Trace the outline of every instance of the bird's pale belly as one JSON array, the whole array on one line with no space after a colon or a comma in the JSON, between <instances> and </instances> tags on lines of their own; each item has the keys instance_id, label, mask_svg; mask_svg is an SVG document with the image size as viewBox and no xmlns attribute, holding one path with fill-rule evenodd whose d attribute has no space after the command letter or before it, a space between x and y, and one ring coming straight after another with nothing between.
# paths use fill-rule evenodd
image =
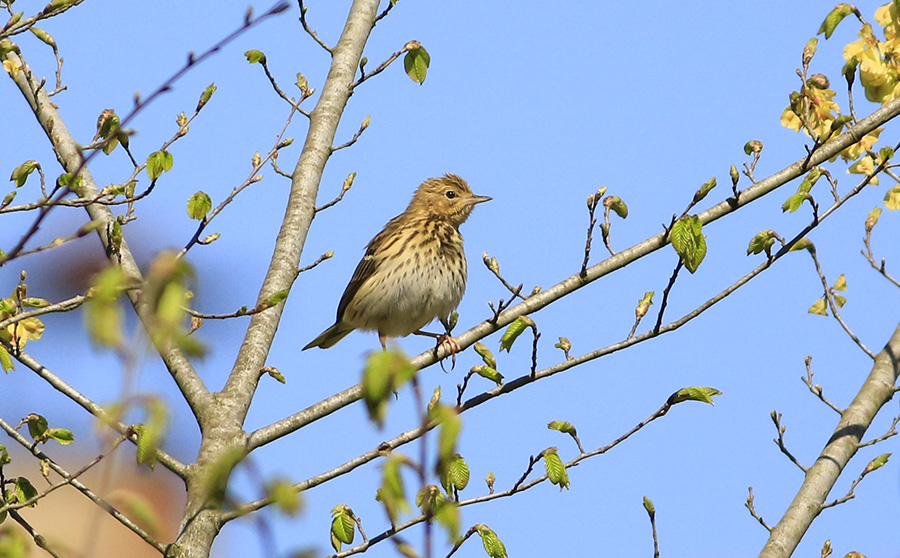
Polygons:
<instances>
[{"instance_id":1,"label":"bird's pale belly","mask_svg":"<svg viewBox=\"0 0 900 558\"><path fill-rule=\"evenodd\" d=\"M421 329L437 317L446 318L456 307L462 298L465 288L465 277L451 271L441 258L433 258L430 266L420 261L418 266L399 266L391 272L399 275L395 280L363 285L360 290L371 291L371 296L358 297L354 300L368 300L365 310L355 304L347 308L344 319L352 326L362 330L375 330L388 337L402 337Z\"/></svg>"}]
</instances>

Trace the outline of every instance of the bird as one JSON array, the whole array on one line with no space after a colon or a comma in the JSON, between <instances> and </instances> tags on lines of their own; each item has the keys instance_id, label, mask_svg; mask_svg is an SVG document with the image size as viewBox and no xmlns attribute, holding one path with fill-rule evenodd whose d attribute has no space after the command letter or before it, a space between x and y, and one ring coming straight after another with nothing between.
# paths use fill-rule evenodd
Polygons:
<instances>
[{"instance_id":1,"label":"bird","mask_svg":"<svg viewBox=\"0 0 900 558\"><path fill-rule=\"evenodd\" d=\"M377 331L382 349L386 349L386 338L404 337L410 334L425 335L449 341L452 349L456 341L449 337L449 317L461 301L466 287L467 265L459 228L471 214L475 205L489 201L491 197L473 194L467 182L455 174L445 174L424 181L416 190L406 210L389 221L367 245L364 256L357 266L338 306L335 323L303 348L330 348L354 330ZM420 330L435 319L439 319L448 333L440 335Z\"/></svg>"}]
</instances>

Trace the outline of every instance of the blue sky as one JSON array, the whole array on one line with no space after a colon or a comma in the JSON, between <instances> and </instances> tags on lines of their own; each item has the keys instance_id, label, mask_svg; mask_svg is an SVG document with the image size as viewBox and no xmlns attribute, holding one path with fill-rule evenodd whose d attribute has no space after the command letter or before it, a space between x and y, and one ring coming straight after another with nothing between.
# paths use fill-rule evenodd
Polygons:
<instances>
[{"instance_id":1,"label":"blue sky","mask_svg":"<svg viewBox=\"0 0 900 558\"><path fill-rule=\"evenodd\" d=\"M619 251L659 232L712 175L721 185L697 208L702 210L727 196L729 166L747 161L741 147L753 138L766 145L755 176L766 177L805 155L804 138L778 124L790 92L797 89L801 50L833 6L831 2L536 3L402 0L375 29L366 49L370 69L414 38L432 55L427 81L419 87L405 75L399 62L354 92L336 140L349 139L367 115L372 123L357 144L332 156L320 187L321 203L334 198L350 171L359 175L343 202L317 216L303 254L304 265L331 249L335 257L297 279L268 362L285 373L287 385L263 381L246 428L256 429L356 383L366 353L379 347L375 334L353 333L332 350L298 350L332 322L339 298L368 240L405 206L414 188L425 178L452 171L466 178L476 193L492 196L463 226L469 263L469 288L460 308L460 332L490 316L486 303L509 295L480 262L483 251L498 258L503 275L514 284L551 286L580 270L587 224L586 196L603 185L629 205L628 219L613 218L612 245ZM679 387L699 385L721 389L715 405L683 404L614 450L570 470L571 491L543 485L516 497L464 509L464 524L486 523L496 531L512 556L597 554L647 556L653 550L641 497L655 501L663 556L752 556L762 547L767 534L743 508L748 486L753 486L758 512L774 525L798 488L803 476L774 446L770 410L783 412L788 446L802 462L811 465L838 419L803 386L804 357L812 355L816 380L837 405L848 405L872 364L832 320L806 314L822 289L809 256L795 253L690 324L670 334L529 386L465 414L461 450L473 474L464 498L481 494L489 470L502 490L521 476L530 456L554 444L565 461L578 454L568 438L545 427L550 419L573 422L587 450L607 444L655 411ZM177 112L192 110L203 87L214 81L219 89L186 135L171 148L174 164L124 233L143 263L162 249L183 246L196 227L183 210L188 196L202 189L217 203L245 178L254 152L269 150L289 110L274 94L259 66L246 64L244 50L261 49L283 88L289 88L300 71L320 90L329 58L300 28L293 3L289 12L253 29L189 74L135 120L132 147L140 160L173 134ZM54 98L71 131L87 144L103 108L127 113L135 90L147 94L181 66L188 51L200 52L239 25L245 5L207 1L137 4L94 0L43 26L60 44L68 90ZM192 250L197 308L221 313L252 305L277 233L289 182L267 169L264 180L244 192L207 230L223 234L215 244ZM629 334L635 305L646 290L658 293L641 332L651 326L677 255L668 247L532 315L541 331L540 368L562 359L553 345L564 334L577 355L617 342ZM864 217L884 197L884 184L860 195L811 235L830 281L845 273L850 287L844 317L871 349L879 351L896 325L899 295L859 257ZM362 405L352 406L260 451L252 459L261 472L299 481L338 465L414 424L411 396L404 392L382 432L364 421ZM808 212L783 215L780 208L794 184L707 228L708 256L696 274L681 273L665 315L673 320L715 294L760 263L744 254L752 235L769 227L790 238L808 222ZM839 556L855 549L871 557L898 556L894 516L900 500L897 466L893 462L858 486L857 499L822 514L796 552L809 557L830 537ZM372 464L306 495L306 513L289 519L271 513L279 555L311 546L327 554L331 507L344 502L360 515L370 537L386 528L385 516L374 498L379 468ZM48 318L45 339L28 347L35 357L98 401L111 401L124 390L119 360L92 347L79 331L80 315ZM58 173L45 139L8 79L0 88L5 123L0 129L0 176L30 157L41 161L49 177ZM0 270L0 293L12 291L21 269L28 270L33 295L61 299L84 286L54 284L54 269L103 256L97 240L86 238L49 255L22 259ZM24 394L0 407L7 422L34 410L91 437L90 421L21 368L2 379L4 393ZM229 371L246 322L234 320L201 327L210 354L198 366L208 386L218 389ZM856 38L859 24L848 18L830 41L821 40L811 71L828 74L844 108L841 47ZM239 521L227 526L214 550L217 555L264 555L254 524ZM346 14L346 2L309 0L308 20L326 42L335 42ZM168 449L183 460L192 460L198 436L186 406L175 402ZM129 383L137 391L176 395L158 359L147 353ZM440 384L447 399L467 369L481 360L468 350L449 374L432 367L422 374L426 391ZM499 356L499 333L487 339L507 380L527 373L531 355L524 343ZM876 254L896 263L897 215L885 212L874 234ZM127 160L118 151L91 166L99 184L118 183L129 175ZM840 497L870 458L898 449L896 438L859 453L831 496ZM44 241L75 229L86 217L76 210L59 210L41 232ZM33 37L21 37L23 53L37 73L51 76L56 64ZM293 169L306 130L303 117L296 117L287 135L298 140L278 158L282 168ZM5 248L30 217L2 216L0 240ZM237 473L237 499L258 497L250 474ZM430 348L428 339L406 337L398 344L411 355ZM892 401L869 434L881 435L898 409ZM830 168L846 191L856 182L839 164ZM456 556L484 556L480 543L473 538ZM879 2L856 3L869 22ZM367 555L394 556L393 547L382 543ZM605 257L597 230L591 263ZM857 114L874 110L857 92ZM898 141L891 124L882 135L887 143ZM403 535L412 544L421 544L420 530Z\"/></svg>"}]
</instances>

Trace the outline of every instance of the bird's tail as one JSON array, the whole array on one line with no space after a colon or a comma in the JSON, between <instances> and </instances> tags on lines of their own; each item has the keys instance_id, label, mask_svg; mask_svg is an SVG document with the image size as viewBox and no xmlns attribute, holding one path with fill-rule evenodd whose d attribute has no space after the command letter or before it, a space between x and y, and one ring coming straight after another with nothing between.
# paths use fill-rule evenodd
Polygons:
<instances>
[{"instance_id":1,"label":"bird's tail","mask_svg":"<svg viewBox=\"0 0 900 558\"><path fill-rule=\"evenodd\" d=\"M316 346L324 349L330 348L355 329L355 328L339 322L328 328L302 349L306 350Z\"/></svg>"}]
</instances>

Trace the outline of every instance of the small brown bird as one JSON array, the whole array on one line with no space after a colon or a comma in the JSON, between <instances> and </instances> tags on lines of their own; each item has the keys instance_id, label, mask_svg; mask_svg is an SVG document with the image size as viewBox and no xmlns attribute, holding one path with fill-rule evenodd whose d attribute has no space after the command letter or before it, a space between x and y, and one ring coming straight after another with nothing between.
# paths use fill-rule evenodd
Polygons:
<instances>
[{"instance_id":1,"label":"small brown bird","mask_svg":"<svg viewBox=\"0 0 900 558\"><path fill-rule=\"evenodd\" d=\"M465 181L452 173L441 177L428 179L419 186L405 211L388 222L382 231L371 240L340 301L335 323L302 349L314 347L329 348L355 329L377 331L383 348L388 337L403 337L412 333L440 337L420 330L437 317L448 330L448 317L463 298L467 277L467 264L463 249L463 238L458 229L469 216L476 204L489 201L490 197L474 195Z\"/></svg>"}]
</instances>

